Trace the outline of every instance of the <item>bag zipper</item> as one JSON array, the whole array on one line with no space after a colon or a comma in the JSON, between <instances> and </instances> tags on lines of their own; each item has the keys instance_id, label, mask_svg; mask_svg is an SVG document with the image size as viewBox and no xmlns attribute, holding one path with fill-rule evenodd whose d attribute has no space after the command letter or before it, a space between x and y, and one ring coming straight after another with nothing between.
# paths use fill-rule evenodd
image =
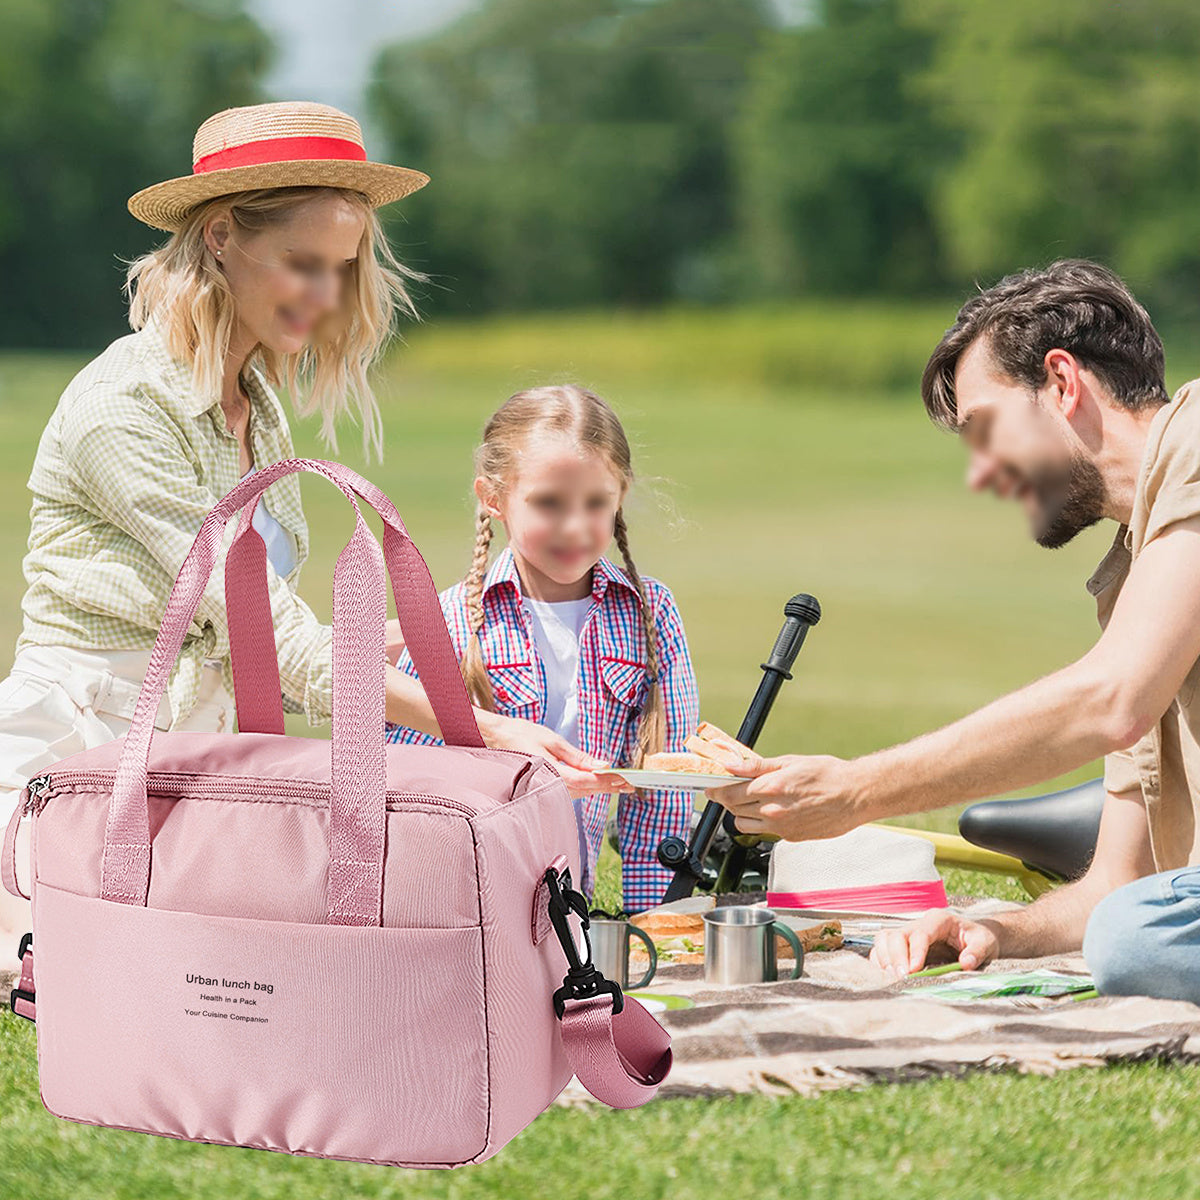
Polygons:
<instances>
[{"instance_id":1,"label":"bag zipper","mask_svg":"<svg viewBox=\"0 0 1200 1200\"><path fill-rule=\"evenodd\" d=\"M39 810L45 803L45 793L50 786L50 774L43 774L29 780L26 785L26 798L24 804L24 814L28 815Z\"/></svg>"},{"instance_id":2,"label":"bag zipper","mask_svg":"<svg viewBox=\"0 0 1200 1200\"><path fill-rule=\"evenodd\" d=\"M239 777L233 786L227 781L215 781L205 776L183 773L156 774L152 772L147 775L147 792L160 794L191 793L206 793L226 795L232 790L249 794L267 794L326 800L330 794L327 786L292 781ZM44 807L52 791L73 784L105 785L111 790L115 772L65 770L60 772L46 773L29 780L24 811L27 815L38 812ZM463 802L452 798L423 793L389 790L385 794L385 805L390 808L393 801L452 808L470 816L478 816L478 810Z\"/></svg>"}]
</instances>

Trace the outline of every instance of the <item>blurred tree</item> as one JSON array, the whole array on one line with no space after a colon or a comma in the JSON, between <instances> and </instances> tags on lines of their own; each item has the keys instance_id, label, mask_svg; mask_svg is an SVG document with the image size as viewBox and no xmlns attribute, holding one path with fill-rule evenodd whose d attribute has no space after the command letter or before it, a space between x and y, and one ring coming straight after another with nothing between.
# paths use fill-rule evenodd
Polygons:
<instances>
[{"instance_id":1,"label":"blurred tree","mask_svg":"<svg viewBox=\"0 0 1200 1200\"><path fill-rule=\"evenodd\" d=\"M383 216L399 252L436 281L421 307L449 311L647 304L806 294L908 294L961 285L1067 253L1102 257L1177 318L1200 314L1200 5L1188 0L1008 0L1003 6L947 0L811 0L801 23L781 26L776 0L488 0L433 36L387 48L376 62L368 103L389 143L372 154L429 171L433 184ZM0 292L0 344L94 346L125 330L121 262L161 239L127 214L125 198L149 182L190 171L191 134L203 118L224 107L260 101L272 46L239 0L0 0Z\"/></svg>"},{"instance_id":2,"label":"blurred tree","mask_svg":"<svg viewBox=\"0 0 1200 1200\"><path fill-rule=\"evenodd\" d=\"M904 22L899 0L825 0L812 23L776 32L753 64L739 131L741 225L755 276L754 290L776 295L929 291L944 282L932 211L932 194L937 168L953 151L953 140L933 121L927 100L910 95L907 78L928 61L935 35Z\"/></svg>"},{"instance_id":3,"label":"blurred tree","mask_svg":"<svg viewBox=\"0 0 1200 1200\"><path fill-rule=\"evenodd\" d=\"M90 347L128 331L121 289L124 269L116 256L131 257L162 238L127 213L127 196L155 181L190 172L192 136L201 121L219 109L262 100L258 82L269 64L270 43L237 0L57 0L53 3L0 0L0 153L6 164L0 181L0 345Z\"/></svg>"},{"instance_id":4,"label":"blurred tree","mask_svg":"<svg viewBox=\"0 0 1200 1200\"><path fill-rule=\"evenodd\" d=\"M960 130L965 140L937 196L937 210L953 271L990 277L1066 254L1100 257L1148 293L1195 302L1200 281L1200 88L1200 7L1191 0L1055 0L1008 0L1002 5L964 5L954 0L903 0L909 20L936 38L937 52L919 84L942 120Z\"/></svg>"},{"instance_id":5,"label":"blurred tree","mask_svg":"<svg viewBox=\"0 0 1200 1200\"><path fill-rule=\"evenodd\" d=\"M486 310L610 303L643 304L680 296L704 299L721 295L723 265L733 233L730 133L751 54L775 18L767 0L491 0L441 33L387 49L378 61L369 101L389 136L393 160L427 170L433 181L404 208L422 237L408 260L436 274L440 290L429 298L435 308ZM390 232L403 252L405 231L394 227Z\"/></svg>"}]
</instances>

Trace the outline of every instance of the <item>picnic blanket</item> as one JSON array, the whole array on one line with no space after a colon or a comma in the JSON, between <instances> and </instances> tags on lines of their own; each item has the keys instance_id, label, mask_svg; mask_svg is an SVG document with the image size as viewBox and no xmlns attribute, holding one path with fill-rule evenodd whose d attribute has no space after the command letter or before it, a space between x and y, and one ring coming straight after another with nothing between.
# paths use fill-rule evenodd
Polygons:
<instances>
[{"instance_id":1,"label":"picnic blanket","mask_svg":"<svg viewBox=\"0 0 1200 1200\"><path fill-rule=\"evenodd\" d=\"M846 948L806 954L803 975L797 980L722 987L706 984L699 963L663 964L649 987L629 993L647 1000L659 993L689 997L696 1007L655 1011L656 1018L672 1033L674 1064L660 1097L751 1093L807 1095L879 1081L902 1081L999 1069L1050 1074L1064 1069L1146 1059L1200 1060L1200 1005L1140 997L1102 997L1077 1001L1031 997L949 1002L908 995L962 976L894 981L871 965L865 948ZM994 972L1039 969L1087 974L1081 955L1062 955L1031 960L1001 959L987 969ZM981 915L1019 906L1008 902L951 897L960 911ZM572 1080L555 1102L570 1107L594 1102L577 1080ZM717 903L754 903L762 894L717 897ZM857 923L843 918L843 932L854 936ZM780 973L794 964L785 958Z\"/></svg>"},{"instance_id":2,"label":"picnic blanket","mask_svg":"<svg viewBox=\"0 0 1200 1200\"><path fill-rule=\"evenodd\" d=\"M871 965L864 948L807 953L801 979L726 987L705 984L700 963L662 963L650 987L629 993L645 999L664 994L689 997L695 1007L654 1012L673 1037L674 1066L659 1096L705 1096L741 1093L809 1095L879 1081L902 1081L1004 1068L1046 1074L1069 1068L1139 1060L1200 1060L1200 1005L1141 997L1103 997L1078 1001L1027 997L952 1002L921 998L919 992L962 976L893 981ZM1042 969L1085 974L1082 956L1067 955L1028 960L1004 959L989 966L989 972ZM978 916L1017 906L1007 902L950 897L955 908ZM595 1101L576 1079L555 1100L562 1106L586 1105ZM716 903L752 903L765 899L761 892L719 896ZM874 931L875 921L842 920L845 935ZM781 975L789 972L794 962L781 958ZM16 978L3 981L5 999Z\"/></svg>"}]
</instances>

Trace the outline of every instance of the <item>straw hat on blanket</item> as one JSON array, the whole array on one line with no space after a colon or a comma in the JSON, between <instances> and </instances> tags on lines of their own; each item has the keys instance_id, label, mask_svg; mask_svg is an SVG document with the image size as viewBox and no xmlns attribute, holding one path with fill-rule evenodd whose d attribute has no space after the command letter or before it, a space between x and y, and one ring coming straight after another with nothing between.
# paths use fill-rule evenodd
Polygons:
<instances>
[{"instance_id":1,"label":"straw hat on blanket","mask_svg":"<svg viewBox=\"0 0 1200 1200\"><path fill-rule=\"evenodd\" d=\"M194 136L191 173L148 186L129 198L128 209L135 217L154 228L172 232L181 228L188 212L198 204L215 197L252 189L295 186L325 186L351 189L364 193L374 208L391 203L423 187L430 178L419 170L369 161L358 121L330 105L305 101L285 101L226 109L204 120Z\"/></svg>"},{"instance_id":2,"label":"straw hat on blanket","mask_svg":"<svg viewBox=\"0 0 1200 1200\"><path fill-rule=\"evenodd\" d=\"M798 842L780 841L773 845L768 872L766 904L773 908L882 913L910 913L947 906L946 890L935 864L935 848L931 842L896 828L866 825L836 837Z\"/></svg>"}]
</instances>

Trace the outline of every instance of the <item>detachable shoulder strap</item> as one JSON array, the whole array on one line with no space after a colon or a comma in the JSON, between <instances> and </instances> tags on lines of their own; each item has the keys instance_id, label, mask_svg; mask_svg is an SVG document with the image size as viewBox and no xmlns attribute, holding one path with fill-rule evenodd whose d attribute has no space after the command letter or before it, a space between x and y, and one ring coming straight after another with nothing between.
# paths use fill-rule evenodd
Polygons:
<instances>
[{"instance_id":1,"label":"detachable shoulder strap","mask_svg":"<svg viewBox=\"0 0 1200 1200\"><path fill-rule=\"evenodd\" d=\"M11 1009L16 1015L25 1017L31 1020L35 1020L35 988L33 976L33 962L32 933L27 933L21 937L18 953L21 963L21 974L17 987L11 990L9 1001Z\"/></svg>"},{"instance_id":2,"label":"detachable shoulder strap","mask_svg":"<svg viewBox=\"0 0 1200 1200\"><path fill-rule=\"evenodd\" d=\"M8 892L19 898L30 899L20 888L16 873L16 858L15 847L18 828L24 814L28 793L27 789L22 792L20 800L9 819L0 851L0 881ZM21 975L17 986L11 990L9 1000L12 1011L18 1015L33 1020L35 1015L33 965L32 933L26 933L19 942L18 955L21 965Z\"/></svg>"},{"instance_id":3,"label":"detachable shoulder strap","mask_svg":"<svg viewBox=\"0 0 1200 1200\"><path fill-rule=\"evenodd\" d=\"M569 870L561 866L561 859L544 872L550 919L569 965L562 987L554 993L553 1003L561 1024L564 1049L575 1075L595 1098L615 1108L634 1108L652 1099L672 1068L671 1034L635 998L625 995L618 983L606 979L592 963L588 934L589 915L585 896L571 888ZM581 960L567 917L570 911L579 916L588 950L587 960Z\"/></svg>"},{"instance_id":4,"label":"detachable shoulder strap","mask_svg":"<svg viewBox=\"0 0 1200 1200\"><path fill-rule=\"evenodd\" d=\"M625 996L621 1011L613 1013L613 999L609 994L588 999L566 1000L562 1023L563 1044L573 1071L592 1095L614 1108L630 1108L640 1106L653 1098L671 1070L672 1056L670 1035L648 1010L634 998Z\"/></svg>"}]
</instances>

